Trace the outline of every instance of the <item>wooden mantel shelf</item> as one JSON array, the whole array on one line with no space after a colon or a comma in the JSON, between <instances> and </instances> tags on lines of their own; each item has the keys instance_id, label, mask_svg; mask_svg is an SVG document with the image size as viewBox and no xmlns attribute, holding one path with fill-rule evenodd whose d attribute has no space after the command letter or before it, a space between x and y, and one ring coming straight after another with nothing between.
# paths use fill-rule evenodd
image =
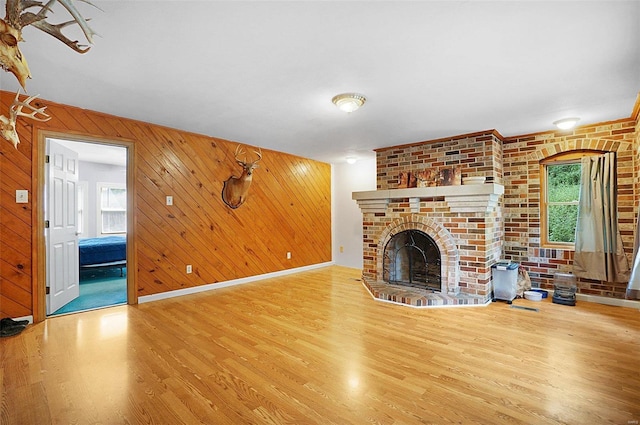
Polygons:
<instances>
[{"instance_id":1,"label":"wooden mantel shelf","mask_svg":"<svg viewBox=\"0 0 640 425\"><path fill-rule=\"evenodd\" d=\"M357 202L363 213L386 212L387 206L391 199L409 199L410 206L412 212L418 212L421 199L443 197L453 212L487 212L493 210L497 205L500 196L504 194L504 186L496 183L486 183L477 185L441 186L420 188L395 189L357 192L352 192L352 199Z\"/></svg>"}]
</instances>

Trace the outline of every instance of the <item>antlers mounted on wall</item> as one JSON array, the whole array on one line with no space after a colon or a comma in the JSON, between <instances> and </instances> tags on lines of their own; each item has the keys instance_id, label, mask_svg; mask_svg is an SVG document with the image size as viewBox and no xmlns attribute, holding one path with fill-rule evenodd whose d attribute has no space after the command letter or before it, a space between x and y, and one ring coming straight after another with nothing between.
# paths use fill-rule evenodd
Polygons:
<instances>
[{"instance_id":1,"label":"antlers mounted on wall","mask_svg":"<svg viewBox=\"0 0 640 425\"><path fill-rule=\"evenodd\" d=\"M63 34L61 30L70 25L77 24L81 29L89 43L93 44L93 36L97 34L88 26L87 21L76 8L72 0L49 0L46 4L36 0L6 0L6 14L4 19L0 19L0 68L15 75L22 88L26 90L26 80L31 78L29 67L17 43L24 41L22 34L22 29L31 25L56 38L78 53L86 53L91 47L80 44L77 40L73 41ZM38 121L45 121L51 118L43 110L47 107L35 108L29 104L38 96L28 97L24 102L20 102L18 92L15 99L10 108L9 117L0 114L0 134L17 148L19 140L15 127L17 117L22 116L34 119ZM55 24L47 21L47 14L56 2L60 3L72 16L73 20ZM32 111L26 114L22 112L22 107L26 107ZM79 0L94 6L88 0ZM43 115L47 118L37 117L38 114Z\"/></svg>"},{"instance_id":2,"label":"antlers mounted on wall","mask_svg":"<svg viewBox=\"0 0 640 425\"><path fill-rule=\"evenodd\" d=\"M88 42L93 44L93 35L97 34L88 26L87 21L80 13L72 0L49 0L46 4L36 0L6 0L6 15L4 19L0 19L0 66L6 71L13 73L22 87L26 90L26 80L31 77L27 62L19 48L18 43L24 40L22 36L22 29L31 25L54 37L79 53L86 53L90 47L71 40L62 33L62 29L76 23L82 30ZM55 2L59 3L71 14L73 20L57 24L47 23L47 14ZM86 3L96 7L87 0L80 0ZM35 13L27 10L36 8Z\"/></svg>"},{"instance_id":3,"label":"antlers mounted on wall","mask_svg":"<svg viewBox=\"0 0 640 425\"><path fill-rule=\"evenodd\" d=\"M48 121L51 117L44 112L47 106L37 108L30 104L33 100L37 98L37 95L28 97L23 101L19 101L19 92L17 92L14 100L10 108L8 118L3 115L0 115L0 134L7 140L13 143L14 147L17 148L17 146L20 142L16 129L16 121L19 116L31 118L37 121ZM27 113L22 111L25 107L32 112ZM42 117L38 116L39 113Z\"/></svg>"},{"instance_id":4,"label":"antlers mounted on wall","mask_svg":"<svg viewBox=\"0 0 640 425\"><path fill-rule=\"evenodd\" d=\"M235 160L243 169L242 173L239 177L231 176L224 182L222 193L222 199L229 207L234 209L237 208L244 203L247 197L249 188L251 184L253 175L253 170L259 167L258 163L262 158L262 154L260 149L252 151L258 156L253 162L248 162L245 152L240 145L238 145L235 152ZM240 158L243 154L244 158Z\"/></svg>"}]
</instances>

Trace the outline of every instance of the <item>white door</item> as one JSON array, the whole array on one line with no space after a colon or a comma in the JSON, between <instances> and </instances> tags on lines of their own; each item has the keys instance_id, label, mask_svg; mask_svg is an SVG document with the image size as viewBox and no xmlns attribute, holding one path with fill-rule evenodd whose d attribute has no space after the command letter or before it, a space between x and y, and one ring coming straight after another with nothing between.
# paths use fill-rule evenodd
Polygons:
<instances>
[{"instance_id":1,"label":"white door","mask_svg":"<svg viewBox=\"0 0 640 425\"><path fill-rule=\"evenodd\" d=\"M49 223L49 227L45 228L46 248L47 314L51 314L63 306L79 296L79 259L77 217L78 154L71 150L51 140L47 140L47 153L49 160L47 167L45 187L46 199L45 218Z\"/></svg>"}]
</instances>

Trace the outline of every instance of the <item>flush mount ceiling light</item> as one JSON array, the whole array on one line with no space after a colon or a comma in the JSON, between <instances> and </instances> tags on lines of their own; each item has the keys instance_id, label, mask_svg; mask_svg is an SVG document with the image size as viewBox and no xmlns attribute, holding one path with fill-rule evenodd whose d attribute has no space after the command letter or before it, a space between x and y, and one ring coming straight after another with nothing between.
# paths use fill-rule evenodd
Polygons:
<instances>
[{"instance_id":1,"label":"flush mount ceiling light","mask_svg":"<svg viewBox=\"0 0 640 425\"><path fill-rule=\"evenodd\" d=\"M340 109L345 112L349 113L354 111L358 109L363 106L366 100L365 96L355 93L346 93L337 95L332 98L332 102Z\"/></svg>"},{"instance_id":2,"label":"flush mount ceiling light","mask_svg":"<svg viewBox=\"0 0 640 425\"><path fill-rule=\"evenodd\" d=\"M557 126L559 128L565 130L573 128L577 123L580 119L581 118L575 117L569 117L571 118L566 118L553 122L553 124Z\"/></svg>"},{"instance_id":3,"label":"flush mount ceiling light","mask_svg":"<svg viewBox=\"0 0 640 425\"><path fill-rule=\"evenodd\" d=\"M354 156L347 156L346 158L346 162L349 164L355 164L357 160L358 159Z\"/></svg>"}]
</instances>

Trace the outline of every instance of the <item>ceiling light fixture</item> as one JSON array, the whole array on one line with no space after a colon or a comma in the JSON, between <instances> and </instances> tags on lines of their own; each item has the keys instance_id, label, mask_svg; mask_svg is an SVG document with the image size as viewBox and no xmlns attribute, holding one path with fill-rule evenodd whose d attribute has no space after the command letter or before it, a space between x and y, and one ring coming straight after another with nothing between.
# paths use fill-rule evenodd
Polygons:
<instances>
[{"instance_id":1,"label":"ceiling light fixture","mask_svg":"<svg viewBox=\"0 0 640 425\"><path fill-rule=\"evenodd\" d=\"M353 156L347 156L346 158L346 162L349 164L355 164L357 160L357 158Z\"/></svg>"},{"instance_id":2,"label":"ceiling light fixture","mask_svg":"<svg viewBox=\"0 0 640 425\"><path fill-rule=\"evenodd\" d=\"M348 113L352 112L358 109L363 106L366 101L365 96L355 93L345 93L334 96L331 101L341 110Z\"/></svg>"},{"instance_id":3,"label":"ceiling light fixture","mask_svg":"<svg viewBox=\"0 0 640 425\"><path fill-rule=\"evenodd\" d=\"M554 125L563 130L565 130L573 128L577 123L580 119L581 118L575 117L569 117L571 118L566 118L558 120L552 123L554 124Z\"/></svg>"}]
</instances>

